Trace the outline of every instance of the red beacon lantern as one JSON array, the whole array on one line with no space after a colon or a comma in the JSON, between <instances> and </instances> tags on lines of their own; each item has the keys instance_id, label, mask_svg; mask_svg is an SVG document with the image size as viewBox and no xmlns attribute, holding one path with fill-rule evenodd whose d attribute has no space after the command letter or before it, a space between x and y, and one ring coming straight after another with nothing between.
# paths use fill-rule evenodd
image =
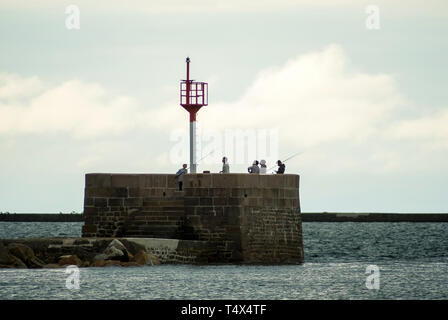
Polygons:
<instances>
[{"instance_id":1,"label":"red beacon lantern","mask_svg":"<svg viewBox=\"0 0 448 320\"><path fill-rule=\"evenodd\" d=\"M196 115L200 108L208 105L208 83L202 82L197 82L190 80L189 71L190 58L188 57L186 58L187 68L187 76L186 80L182 80L180 84L180 105L188 111L190 116L190 173L196 173Z\"/></svg>"}]
</instances>

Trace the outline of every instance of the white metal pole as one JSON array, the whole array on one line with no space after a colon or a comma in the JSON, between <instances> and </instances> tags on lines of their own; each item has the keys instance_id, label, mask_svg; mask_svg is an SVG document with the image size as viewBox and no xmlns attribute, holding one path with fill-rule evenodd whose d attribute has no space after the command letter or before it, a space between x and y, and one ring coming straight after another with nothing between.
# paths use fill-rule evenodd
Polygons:
<instances>
[{"instance_id":1,"label":"white metal pole","mask_svg":"<svg viewBox=\"0 0 448 320\"><path fill-rule=\"evenodd\" d=\"M190 173L196 173L196 121L191 121L190 124Z\"/></svg>"}]
</instances>

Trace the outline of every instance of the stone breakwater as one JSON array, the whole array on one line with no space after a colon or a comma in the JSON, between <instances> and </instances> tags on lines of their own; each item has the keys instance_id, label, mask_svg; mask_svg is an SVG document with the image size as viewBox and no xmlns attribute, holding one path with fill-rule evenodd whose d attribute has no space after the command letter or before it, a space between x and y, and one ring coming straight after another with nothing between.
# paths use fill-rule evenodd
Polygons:
<instances>
[{"instance_id":1,"label":"stone breakwater","mask_svg":"<svg viewBox=\"0 0 448 320\"><path fill-rule=\"evenodd\" d=\"M332 213L325 212L321 213L302 213L302 221L305 222L448 222L448 214L438 213L433 214L429 213L416 214L416 213L409 214L405 213Z\"/></svg>"},{"instance_id":2,"label":"stone breakwater","mask_svg":"<svg viewBox=\"0 0 448 320\"><path fill-rule=\"evenodd\" d=\"M166 263L210 264L300 264L304 260L299 195L299 176L290 174L281 175L217 174L185 174L183 191L179 191L176 177L172 174L124 174L86 173L82 234L83 238L4 239L1 246L0 265L16 267L48 267L72 264L83 266L95 266L118 265L125 266Z\"/></svg>"},{"instance_id":3,"label":"stone breakwater","mask_svg":"<svg viewBox=\"0 0 448 320\"><path fill-rule=\"evenodd\" d=\"M199 264L207 262L209 255L215 251L208 243L199 241L186 241L170 239L124 238L37 238L35 239L1 239L0 244L0 268L54 268L75 265L79 267L93 267L120 266L124 267L165 264Z\"/></svg>"},{"instance_id":4,"label":"stone breakwater","mask_svg":"<svg viewBox=\"0 0 448 320\"><path fill-rule=\"evenodd\" d=\"M204 260L207 263L266 264L295 264L303 262L302 230L299 197L299 176L291 174L279 175L233 174L185 174L183 191L179 191L176 176L171 174L123 174L93 173L86 174L84 208L84 225L82 229L83 237L112 237L155 238L200 241L206 243L212 248Z\"/></svg>"},{"instance_id":5,"label":"stone breakwater","mask_svg":"<svg viewBox=\"0 0 448 320\"><path fill-rule=\"evenodd\" d=\"M302 222L448 222L448 214L444 213L373 213L361 212L357 213L339 212L303 212L301 214ZM59 214L55 213L51 214L31 213L26 214L18 213L0 213L0 221L7 222L84 222L84 216L81 214Z\"/></svg>"},{"instance_id":6,"label":"stone breakwater","mask_svg":"<svg viewBox=\"0 0 448 320\"><path fill-rule=\"evenodd\" d=\"M7 222L84 222L83 214L60 214L52 213L54 214L30 213L0 213L0 221Z\"/></svg>"}]
</instances>

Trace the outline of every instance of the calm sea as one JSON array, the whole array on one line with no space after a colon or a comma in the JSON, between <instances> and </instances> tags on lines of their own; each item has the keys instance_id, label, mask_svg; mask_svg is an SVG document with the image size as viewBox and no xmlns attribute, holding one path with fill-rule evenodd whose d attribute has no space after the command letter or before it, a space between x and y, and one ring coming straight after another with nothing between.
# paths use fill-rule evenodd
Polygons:
<instances>
[{"instance_id":1,"label":"calm sea","mask_svg":"<svg viewBox=\"0 0 448 320\"><path fill-rule=\"evenodd\" d=\"M448 223L309 223L303 223L303 237L305 253L305 263L297 266L211 266L165 265L136 268L123 268L117 267L80 269L80 289L66 289L66 269L0 269L0 299L197 299L288 299L448 299ZM48 223L0 222L0 238L42 237L55 236L80 236L82 223Z\"/></svg>"}]
</instances>

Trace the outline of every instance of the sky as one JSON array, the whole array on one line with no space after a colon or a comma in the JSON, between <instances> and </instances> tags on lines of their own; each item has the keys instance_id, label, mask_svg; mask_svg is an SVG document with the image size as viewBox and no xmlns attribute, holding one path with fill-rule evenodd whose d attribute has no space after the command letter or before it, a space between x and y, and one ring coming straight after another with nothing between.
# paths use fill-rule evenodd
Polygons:
<instances>
[{"instance_id":1,"label":"sky","mask_svg":"<svg viewBox=\"0 0 448 320\"><path fill-rule=\"evenodd\" d=\"M180 0L158 1L41 1L3 0L0 6L0 212L82 212L85 174L94 172L113 173L174 173L188 160L188 114L179 104L179 81L185 78L185 57L191 57L191 78L209 83L209 103L198 112L199 170L220 171L222 155L228 156L231 172L245 173L254 159L266 159L270 168L276 160L296 156L286 162L286 172L300 175L300 199L302 212L448 212L448 40L448 2L434 0L423 1L286 0L240 1ZM231 135L248 135L244 144L228 149Z\"/></svg>"}]
</instances>

